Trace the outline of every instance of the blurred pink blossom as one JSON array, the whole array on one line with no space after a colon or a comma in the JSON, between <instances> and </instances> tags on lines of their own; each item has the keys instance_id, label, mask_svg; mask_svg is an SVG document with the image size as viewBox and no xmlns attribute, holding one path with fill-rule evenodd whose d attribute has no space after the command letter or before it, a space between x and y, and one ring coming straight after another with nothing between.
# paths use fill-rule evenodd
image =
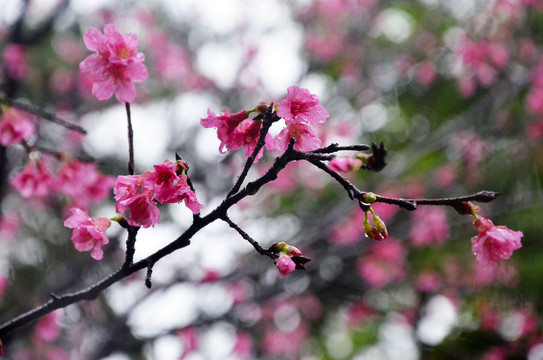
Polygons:
<instances>
[{"instance_id":1,"label":"blurred pink blossom","mask_svg":"<svg viewBox=\"0 0 543 360\"><path fill-rule=\"evenodd\" d=\"M266 333L263 340L263 350L265 354L272 356L283 356L298 353L303 343L307 336L307 331L302 325L290 332L283 332L277 329L269 330Z\"/></svg>"},{"instance_id":2,"label":"blurred pink blossom","mask_svg":"<svg viewBox=\"0 0 543 360\"><path fill-rule=\"evenodd\" d=\"M0 126L0 145L7 146L13 144L20 143L23 141L27 140L35 133L35 127L33 122L20 110L10 107L5 107L1 109Z\"/></svg>"},{"instance_id":3,"label":"blurred pink blossom","mask_svg":"<svg viewBox=\"0 0 543 360\"><path fill-rule=\"evenodd\" d=\"M404 264L406 253L404 245L397 240L387 239L389 240L377 243L362 257L357 261L357 270L359 275L372 287L383 287L394 281L402 279L405 275L405 269Z\"/></svg>"},{"instance_id":4,"label":"blurred pink blossom","mask_svg":"<svg viewBox=\"0 0 543 360\"><path fill-rule=\"evenodd\" d=\"M448 240L450 232L447 218L445 210L443 207L422 207L413 213L412 218L412 226L409 234L411 242L414 246L425 246L442 244Z\"/></svg>"},{"instance_id":5,"label":"blurred pink blossom","mask_svg":"<svg viewBox=\"0 0 543 360\"><path fill-rule=\"evenodd\" d=\"M103 256L102 246L108 244L109 240L105 233L106 230L110 227L111 223L107 218L98 218L90 217L87 212L77 208L71 208L72 215L64 221L64 226L73 229L72 235L72 239L75 249L81 252L92 250L91 257L97 260L102 260Z\"/></svg>"},{"instance_id":6,"label":"blurred pink blossom","mask_svg":"<svg viewBox=\"0 0 543 360\"><path fill-rule=\"evenodd\" d=\"M232 353L240 359L248 359L252 358L253 348L253 341L250 335L246 333L238 331L236 334L236 338L234 346Z\"/></svg>"},{"instance_id":7,"label":"blurred pink blossom","mask_svg":"<svg viewBox=\"0 0 543 360\"><path fill-rule=\"evenodd\" d=\"M183 351L179 359L180 360L184 359L189 354L197 350L199 345L199 335L198 331L194 328L189 326L178 331L177 335L183 343Z\"/></svg>"},{"instance_id":8,"label":"blurred pink blossom","mask_svg":"<svg viewBox=\"0 0 543 360\"><path fill-rule=\"evenodd\" d=\"M331 170L335 171L348 172L355 171L360 169L362 165L362 160L352 157L337 157L328 162L328 166Z\"/></svg>"},{"instance_id":9,"label":"blurred pink blossom","mask_svg":"<svg viewBox=\"0 0 543 360\"><path fill-rule=\"evenodd\" d=\"M70 197L71 201L70 206L86 209L104 199L108 196L116 181L113 177L104 175L96 169L96 163L84 163L75 159L71 159L64 163L61 168L57 173L56 178L53 183L53 187L56 191L61 192Z\"/></svg>"},{"instance_id":10,"label":"blurred pink blossom","mask_svg":"<svg viewBox=\"0 0 543 360\"><path fill-rule=\"evenodd\" d=\"M24 80L27 75L28 71L25 61L25 55L26 49L24 46L17 44L10 44L4 48L2 58L4 65L5 70L8 76L13 79L19 81Z\"/></svg>"},{"instance_id":11,"label":"blurred pink blossom","mask_svg":"<svg viewBox=\"0 0 543 360\"><path fill-rule=\"evenodd\" d=\"M41 318L36 325L34 329L34 337L49 343L55 341L58 337L60 333L60 329L58 323L58 312L54 311Z\"/></svg>"},{"instance_id":12,"label":"blurred pink blossom","mask_svg":"<svg viewBox=\"0 0 543 360\"><path fill-rule=\"evenodd\" d=\"M19 193L24 199L28 199L34 196L39 197L44 197L48 195L53 181L53 177L46 168L44 163L41 160L36 163L35 161L29 161L23 170L16 175L11 180L11 184Z\"/></svg>"}]
</instances>

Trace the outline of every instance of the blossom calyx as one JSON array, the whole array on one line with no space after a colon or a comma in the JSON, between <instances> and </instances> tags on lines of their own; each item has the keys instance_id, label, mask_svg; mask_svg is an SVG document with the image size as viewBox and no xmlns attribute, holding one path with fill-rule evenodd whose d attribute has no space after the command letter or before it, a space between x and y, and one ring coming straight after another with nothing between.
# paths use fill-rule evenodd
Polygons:
<instances>
[{"instance_id":1,"label":"blossom calyx","mask_svg":"<svg viewBox=\"0 0 543 360\"><path fill-rule=\"evenodd\" d=\"M480 211L480 207L476 205L475 205L469 201L464 201L453 204L453 208L461 215L471 215L475 217L477 217L476 212Z\"/></svg>"}]
</instances>

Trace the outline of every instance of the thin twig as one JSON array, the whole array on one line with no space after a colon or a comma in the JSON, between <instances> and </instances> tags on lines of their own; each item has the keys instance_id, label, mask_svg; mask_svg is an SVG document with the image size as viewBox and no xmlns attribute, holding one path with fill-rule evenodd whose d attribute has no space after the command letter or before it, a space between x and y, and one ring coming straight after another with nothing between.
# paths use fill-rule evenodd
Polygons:
<instances>
[{"instance_id":1,"label":"thin twig","mask_svg":"<svg viewBox=\"0 0 543 360\"><path fill-rule=\"evenodd\" d=\"M252 245L259 254L269 257L274 260L278 257L274 253L261 247L259 243L255 240L236 224L229 218L227 214L225 214L220 218L224 221L232 228L237 231L240 235Z\"/></svg>"},{"instance_id":2,"label":"thin twig","mask_svg":"<svg viewBox=\"0 0 543 360\"><path fill-rule=\"evenodd\" d=\"M15 100L7 98L2 98L0 101L5 103L11 106L39 116L44 119L58 124L68 129L77 131L83 134L87 134L86 130L80 126L69 122L60 118L49 112L38 107Z\"/></svg>"},{"instance_id":3,"label":"thin twig","mask_svg":"<svg viewBox=\"0 0 543 360\"><path fill-rule=\"evenodd\" d=\"M247 160L244 166L243 170L235 184L227 196L227 199L238 192L241 186L247 175L250 168L253 164L258 154L265 144L265 138L273 122L277 121L279 119L273 111L273 107L269 106L266 110L262 122L262 127L260 130L259 138L255 147L252 153Z\"/></svg>"},{"instance_id":4,"label":"thin twig","mask_svg":"<svg viewBox=\"0 0 543 360\"><path fill-rule=\"evenodd\" d=\"M134 163L134 157L133 136L133 129L131 120L131 116L130 103L126 102L125 105L127 116L128 138L128 142L129 160L128 169L129 175L134 175L135 168Z\"/></svg>"}]
</instances>

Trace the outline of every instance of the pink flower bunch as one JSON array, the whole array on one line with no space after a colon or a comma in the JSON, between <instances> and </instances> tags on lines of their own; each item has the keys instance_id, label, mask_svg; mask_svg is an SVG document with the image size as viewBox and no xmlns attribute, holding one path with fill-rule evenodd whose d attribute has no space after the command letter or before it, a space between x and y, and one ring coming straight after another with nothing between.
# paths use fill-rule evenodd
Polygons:
<instances>
[{"instance_id":1,"label":"pink flower bunch","mask_svg":"<svg viewBox=\"0 0 543 360\"><path fill-rule=\"evenodd\" d=\"M108 244L110 239L104 234L111 224L110 220L106 218L98 218L90 217L87 212L77 208L71 208L72 215L64 221L64 226L73 229L72 236L72 241L76 250L80 251L80 252L92 250L91 257L97 260L102 260L103 256L102 246Z\"/></svg>"},{"instance_id":2,"label":"pink flower bunch","mask_svg":"<svg viewBox=\"0 0 543 360\"><path fill-rule=\"evenodd\" d=\"M4 48L2 56L3 64L8 76L13 79L19 81L24 80L28 73L28 68L26 64L25 58L26 54L26 49L24 46L17 44L10 44Z\"/></svg>"},{"instance_id":3,"label":"pink flower bunch","mask_svg":"<svg viewBox=\"0 0 543 360\"><path fill-rule=\"evenodd\" d=\"M82 36L88 50L95 52L80 63L80 71L90 73L95 77L91 93L101 100L107 100L115 93L117 100L123 103L128 103L133 101L136 96L136 89L134 83L139 83L144 81L148 76L146 67L143 63L145 58L144 54L137 52L138 42L137 38L135 34L121 34L113 24L107 24L104 28L104 33L95 28L92 28Z\"/></svg>"},{"instance_id":4,"label":"pink flower bunch","mask_svg":"<svg viewBox=\"0 0 543 360\"><path fill-rule=\"evenodd\" d=\"M509 259L512 255L513 251L522 247L521 240L523 233L519 231L515 231L511 230L505 226L495 226L491 220L478 216L474 223L479 235L471 239L473 252L476 256L476 260L482 264L488 264L493 263L499 260L504 260Z\"/></svg>"},{"instance_id":5,"label":"pink flower bunch","mask_svg":"<svg viewBox=\"0 0 543 360\"><path fill-rule=\"evenodd\" d=\"M57 173L53 185L53 189L59 192L66 194L71 200L71 206L86 209L92 205L99 202L108 196L115 183L114 177L104 175L96 169L96 163L84 163L75 159L71 159L63 165Z\"/></svg>"},{"instance_id":6,"label":"pink flower bunch","mask_svg":"<svg viewBox=\"0 0 543 360\"><path fill-rule=\"evenodd\" d=\"M448 240L450 232L445 210L441 207L424 207L413 213L412 227L409 234L411 241L414 246L424 246L436 244L442 244Z\"/></svg>"},{"instance_id":7,"label":"pink flower bunch","mask_svg":"<svg viewBox=\"0 0 543 360\"><path fill-rule=\"evenodd\" d=\"M28 199L34 196L39 197L44 197L49 194L49 190L53 182L53 178L49 171L47 170L43 161L39 160L40 161L29 161L23 170L16 175L11 180L11 184L19 193L24 199Z\"/></svg>"},{"instance_id":8,"label":"pink flower bunch","mask_svg":"<svg viewBox=\"0 0 543 360\"><path fill-rule=\"evenodd\" d=\"M217 137L221 142L219 150L222 154L226 151L231 152L243 147L245 152L245 160L249 157L256 147L262 126L262 122L249 119L247 110L243 110L235 114L231 114L225 109L224 113L220 114L215 114L208 109L208 118L201 118L201 125L206 128L217 128ZM272 136L267 133L266 140L266 147L269 151L274 149ZM262 157L262 151L257 156L256 161Z\"/></svg>"},{"instance_id":9,"label":"pink flower bunch","mask_svg":"<svg viewBox=\"0 0 543 360\"><path fill-rule=\"evenodd\" d=\"M20 111L11 107L6 107L1 109L0 126L0 145L6 146L17 143L21 143L22 141L27 140L35 133L35 127L32 121L28 118Z\"/></svg>"},{"instance_id":10,"label":"pink flower bunch","mask_svg":"<svg viewBox=\"0 0 543 360\"><path fill-rule=\"evenodd\" d=\"M286 121L286 126L274 139L270 134L266 134L265 141L265 148L271 151L277 150L282 151L286 150L291 138L296 138L295 149L301 151L310 151L319 148L322 144L320 138L315 134L310 125L324 123L329 115L325 108L320 104L317 96L312 94L306 89L290 86L288 90L288 96L277 105L277 115ZM257 144L262 126L262 121L250 119L249 114L257 108L250 111L244 110L231 115L227 110L221 114L215 114L208 109L208 116L201 119L201 125L206 128L217 128L217 135L221 143L219 149L220 153L227 151L231 152L243 147L246 159L251 155ZM256 157L257 162L262 156L262 150Z\"/></svg>"},{"instance_id":11,"label":"pink flower bunch","mask_svg":"<svg viewBox=\"0 0 543 360\"><path fill-rule=\"evenodd\" d=\"M277 115L285 120L287 126L275 137L275 144L276 150L283 151L287 148L291 138L296 138L296 143L293 147L299 151L309 151L314 150L322 146L321 140L318 138L309 125L323 124L329 116L325 108L319 104L319 98L315 95L310 93L307 89L291 86L288 90L287 98L279 102L277 106Z\"/></svg>"},{"instance_id":12,"label":"pink flower bunch","mask_svg":"<svg viewBox=\"0 0 543 360\"><path fill-rule=\"evenodd\" d=\"M349 172L357 171L361 168L363 164L361 160L357 158L353 157L337 157L329 161L328 165L329 169L334 171Z\"/></svg>"},{"instance_id":13,"label":"pink flower bunch","mask_svg":"<svg viewBox=\"0 0 543 360\"><path fill-rule=\"evenodd\" d=\"M358 273L371 287L382 287L387 285L394 281L402 279L405 274L404 261L405 263L406 251L404 245L398 241L390 240L380 243L376 243L365 255L358 260L357 267Z\"/></svg>"},{"instance_id":14,"label":"pink flower bunch","mask_svg":"<svg viewBox=\"0 0 543 360\"><path fill-rule=\"evenodd\" d=\"M459 59L466 69L468 74L468 78L475 78L484 87L491 85L495 80L497 74L503 70L509 61L509 53L505 46L498 42L486 40L475 41L466 36L461 42L457 51ZM466 92L462 94L465 96L472 95ZM468 88L463 89L468 91Z\"/></svg>"},{"instance_id":15,"label":"pink flower bunch","mask_svg":"<svg viewBox=\"0 0 543 360\"><path fill-rule=\"evenodd\" d=\"M194 192L190 187L188 183L188 177L184 173L187 164L179 160L175 164L167 160L162 164L154 166L155 170L154 172L149 171L141 175L119 176L114 187L114 191L116 202L116 212L130 211L128 223L133 226L151 227L157 224L160 217L160 213L153 199L161 203L177 203L184 201L186 206L195 214L199 213L203 207L198 201Z\"/></svg>"}]
</instances>

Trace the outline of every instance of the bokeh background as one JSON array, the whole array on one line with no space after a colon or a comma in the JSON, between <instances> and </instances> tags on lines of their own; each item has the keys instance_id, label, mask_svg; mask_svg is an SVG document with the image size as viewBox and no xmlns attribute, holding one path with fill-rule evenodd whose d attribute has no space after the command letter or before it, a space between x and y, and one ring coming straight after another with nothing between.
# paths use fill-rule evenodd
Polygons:
<instances>
[{"instance_id":1,"label":"bokeh background","mask_svg":"<svg viewBox=\"0 0 543 360\"><path fill-rule=\"evenodd\" d=\"M34 116L38 131L28 144L94 162L105 175L125 175L128 158L124 106L114 100L99 102L90 94L91 80L79 72L79 64L88 54L81 37L90 28L112 23L122 31L137 34L149 73L132 108L135 137L136 174L179 154L190 164L190 174L205 215L223 200L243 166L243 152L220 154L215 131L199 126L207 112L238 111L285 98L288 86L299 85L318 95L331 117L318 131L324 143L385 143L388 166L378 174L361 171L345 175L362 190L398 197L449 197L470 194L483 189L501 193L494 202L481 205L481 214L499 224L524 233L523 246L508 260L487 268L477 264L469 239L477 234L471 218L444 207L421 208L413 213L382 204L373 208L386 223L391 238L378 243L363 236L363 212L327 174L305 163L292 163L260 193L236 205L229 215L264 247L284 240L312 258L306 269L279 279L277 268L224 223L214 223L196 235L191 245L165 258L154 266L152 289L144 287L144 272L112 286L94 301L69 306L3 338L6 359L358 359L543 359L543 339L541 335L543 252L541 237L543 155L543 2L538 0L454 1L426 0L289 0L36 1L0 0L1 89L4 96L38 106L86 128L87 137ZM31 159L44 158L53 174L61 161L45 151L30 154L20 145L0 147L0 322L47 302L51 293L62 294L87 287L122 265L126 232L113 224L102 262L74 250L68 229L63 227L67 207L74 199L60 192L25 201L8 182ZM192 214L182 205L162 205L160 225L139 231L135 259L143 258L179 236L191 224ZM88 209L93 216L114 216L113 194ZM253 179L263 173L278 154L270 152L250 171Z\"/></svg>"}]
</instances>

